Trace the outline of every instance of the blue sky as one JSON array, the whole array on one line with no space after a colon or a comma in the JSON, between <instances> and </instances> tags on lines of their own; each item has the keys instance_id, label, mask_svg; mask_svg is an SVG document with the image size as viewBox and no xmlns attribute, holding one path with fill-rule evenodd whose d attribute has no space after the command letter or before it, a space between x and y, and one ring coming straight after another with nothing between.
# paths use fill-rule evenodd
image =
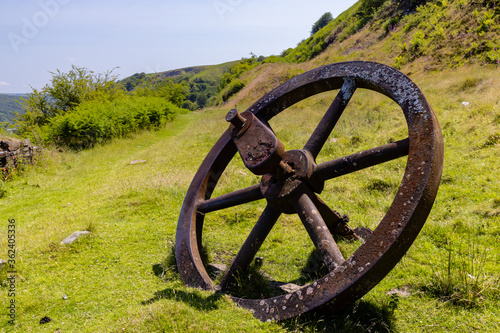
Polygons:
<instances>
[{"instance_id":1,"label":"blue sky","mask_svg":"<svg viewBox=\"0 0 500 333\"><path fill-rule=\"evenodd\" d=\"M250 53L267 56L280 53L289 47L294 47L302 40L309 36L312 25L324 12L331 12L334 18L354 4L356 0L339 1L317 0L302 1L292 0L187 0L179 1L137 0L0 0L0 93L24 93L32 91L30 87L41 88L50 81L51 73L57 70L67 71L74 65L87 68L97 72L104 72L118 67L114 72L124 78L138 72L158 72L190 66L217 64L248 57Z\"/></svg>"}]
</instances>

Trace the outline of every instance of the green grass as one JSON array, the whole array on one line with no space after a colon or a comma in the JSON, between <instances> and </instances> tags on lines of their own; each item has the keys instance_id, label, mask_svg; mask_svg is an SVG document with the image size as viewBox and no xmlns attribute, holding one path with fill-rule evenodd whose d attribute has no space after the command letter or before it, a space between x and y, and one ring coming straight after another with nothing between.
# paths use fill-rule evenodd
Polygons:
<instances>
[{"instance_id":1,"label":"green grass","mask_svg":"<svg viewBox=\"0 0 500 333\"><path fill-rule=\"evenodd\" d=\"M17 231L16 327L9 327L6 316L1 318L0 330L18 332L162 332L242 332L318 332L322 331L369 332L461 332L466 331L495 332L500 329L499 285L500 185L498 127L500 116L498 68L466 67L458 69L412 77L424 92L437 114L443 129L445 160L442 183L431 215L414 245L389 275L358 302L335 316L309 315L279 323L262 323L221 295L184 287L176 272L171 269L158 273L158 266L169 268L178 214L189 183L204 157L226 127L224 116L229 108L218 108L182 115L159 131L142 133L79 153L47 151L38 165L2 185L3 196L0 200L0 240L7 244L7 219L15 219ZM358 91L319 157L326 160L406 137L404 123L394 103L374 93ZM352 225L375 226L391 202L404 170L403 159L329 182L321 197L341 213L349 215ZM279 219L258 255L264 257L263 270L277 280L305 282L308 272L306 267L313 247L297 216L287 215ZM241 244L264 206L262 201L207 215L204 238L211 262L228 263ZM271 124L287 149L301 148L335 94L326 93L300 103L271 120ZM240 161L232 160L215 193L222 193L258 182L258 178L245 169ZM59 245L62 239L77 230L92 230L92 234L71 245ZM346 242L340 244L345 253L353 251L357 245ZM394 289L409 291L409 295L388 295ZM0 289L2 301L7 299L7 288L4 284ZM38 321L46 315L53 320L41 326ZM145 159L147 163L130 165L136 159ZM0 258L5 258L7 251L1 250Z\"/></svg>"}]
</instances>

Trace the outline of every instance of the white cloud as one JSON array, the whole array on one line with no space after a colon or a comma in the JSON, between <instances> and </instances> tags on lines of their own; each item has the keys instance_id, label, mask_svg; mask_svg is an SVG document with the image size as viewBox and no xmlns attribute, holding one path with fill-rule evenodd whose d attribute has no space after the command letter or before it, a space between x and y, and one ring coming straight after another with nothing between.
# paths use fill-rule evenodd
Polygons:
<instances>
[{"instance_id":1,"label":"white cloud","mask_svg":"<svg viewBox=\"0 0 500 333\"><path fill-rule=\"evenodd\" d=\"M0 86L9 86L10 84L9 83L4 81L0 81Z\"/></svg>"}]
</instances>

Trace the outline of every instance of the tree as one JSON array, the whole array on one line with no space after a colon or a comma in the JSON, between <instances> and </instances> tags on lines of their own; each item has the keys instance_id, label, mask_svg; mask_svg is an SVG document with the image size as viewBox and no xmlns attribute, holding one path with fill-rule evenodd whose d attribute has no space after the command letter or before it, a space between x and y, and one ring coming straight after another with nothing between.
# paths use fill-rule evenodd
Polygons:
<instances>
[{"instance_id":1,"label":"tree","mask_svg":"<svg viewBox=\"0 0 500 333\"><path fill-rule=\"evenodd\" d=\"M201 108L205 107L206 103L207 105L208 97L206 95L202 94L198 95L198 96L196 101Z\"/></svg>"},{"instance_id":2,"label":"tree","mask_svg":"<svg viewBox=\"0 0 500 333\"><path fill-rule=\"evenodd\" d=\"M55 72L50 72L52 75L51 83L38 90L33 87L33 92L22 98L20 104L25 110L25 114L17 114L16 119L16 124L20 133L31 132L34 128L43 126L49 122L51 118L71 111L81 103L85 101L101 98L111 99L116 93L120 93L122 89L116 84L117 75L113 74L113 70L102 73L96 73L86 68L77 67L73 65L71 69L68 73L64 73L59 70Z\"/></svg>"},{"instance_id":3,"label":"tree","mask_svg":"<svg viewBox=\"0 0 500 333\"><path fill-rule=\"evenodd\" d=\"M172 79L168 78L164 79L158 76L146 76L135 86L133 93L138 96L151 96L164 98L172 103L177 106L181 107L186 99L189 95L189 86L186 82L178 83L174 83Z\"/></svg>"},{"instance_id":4,"label":"tree","mask_svg":"<svg viewBox=\"0 0 500 333\"><path fill-rule=\"evenodd\" d=\"M117 77L109 71L103 74L96 74L92 71L86 68L80 68L73 65L71 70L67 73L62 73L58 69L56 73L51 72L52 76L51 85L47 85L44 89L53 101L54 106L58 111L58 113L64 113L72 109L83 101L91 99L97 93L110 89L114 84Z\"/></svg>"},{"instance_id":5,"label":"tree","mask_svg":"<svg viewBox=\"0 0 500 333\"><path fill-rule=\"evenodd\" d=\"M311 34L311 35L315 34L317 32L327 25L327 24L333 20L332 14L330 12L326 12L328 13L323 14L317 22L316 21L312 27Z\"/></svg>"}]
</instances>

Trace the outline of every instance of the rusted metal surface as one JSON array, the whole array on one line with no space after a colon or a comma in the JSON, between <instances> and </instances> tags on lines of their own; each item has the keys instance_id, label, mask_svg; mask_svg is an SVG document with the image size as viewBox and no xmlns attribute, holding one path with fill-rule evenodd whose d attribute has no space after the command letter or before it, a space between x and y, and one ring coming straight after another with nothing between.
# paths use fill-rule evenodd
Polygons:
<instances>
[{"instance_id":1,"label":"rusted metal surface","mask_svg":"<svg viewBox=\"0 0 500 333\"><path fill-rule=\"evenodd\" d=\"M313 282L280 296L261 299L247 299L231 296L237 304L252 311L255 317L261 320L284 320L315 309L336 311L360 298L377 284L396 264L406 252L420 231L430 211L439 186L443 160L443 143L439 125L434 113L418 87L406 76L393 68L372 62L348 62L323 66L294 78L267 94L240 115L233 109L226 117L232 124L216 143L203 162L190 185L179 216L176 239L176 254L179 273L185 284L194 287L224 291L235 275L250 265L265 239L282 214L298 214L307 232L329 270L327 274ZM374 90L392 99L400 106L408 127L408 138L320 164L315 161L353 94L360 88ZM347 219L326 205L319 196L323 190L325 181L398 158L407 155L406 171L393 202L376 228L372 231L365 228L349 229ZM206 214L222 209L265 198L267 206L218 285L214 285L201 258L203 221ZM287 151L268 125L268 120L297 102L319 93L338 89L339 93L302 150ZM238 150L247 168L261 176L261 183L214 198L210 196L224 170ZM332 235L341 232L364 239L362 245L348 258L343 257Z\"/></svg>"},{"instance_id":2,"label":"rusted metal surface","mask_svg":"<svg viewBox=\"0 0 500 333\"><path fill-rule=\"evenodd\" d=\"M304 191L300 191L294 200L296 212L299 216L313 243L317 249L325 264L329 271L333 271L345 261L345 260L332 235L317 207L313 202L312 197L315 195L307 192L309 191L305 190Z\"/></svg>"},{"instance_id":3,"label":"rusted metal surface","mask_svg":"<svg viewBox=\"0 0 500 333\"><path fill-rule=\"evenodd\" d=\"M246 112L240 115L235 108L226 115L226 120L234 125L229 129L242 159L246 167L256 175L263 175L279 168L285 151L283 143L276 137L272 131L250 112ZM286 168L286 165L281 164L281 167Z\"/></svg>"}]
</instances>

